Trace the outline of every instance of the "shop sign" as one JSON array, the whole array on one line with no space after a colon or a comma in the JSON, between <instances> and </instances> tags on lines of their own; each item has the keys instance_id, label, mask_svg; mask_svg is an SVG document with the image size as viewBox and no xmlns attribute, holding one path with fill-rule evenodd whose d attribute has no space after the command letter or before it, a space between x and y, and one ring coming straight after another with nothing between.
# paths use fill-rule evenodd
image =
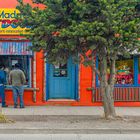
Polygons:
<instances>
[{"instance_id":1,"label":"shop sign","mask_svg":"<svg viewBox=\"0 0 140 140\"><path fill-rule=\"evenodd\" d=\"M29 30L29 27L24 27L24 28L19 26L19 25L14 24L18 22L18 20L16 18L16 17L20 17L21 16L20 12L16 9L0 9L0 35L14 35L27 34L27 30Z\"/></svg>"}]
</instances>

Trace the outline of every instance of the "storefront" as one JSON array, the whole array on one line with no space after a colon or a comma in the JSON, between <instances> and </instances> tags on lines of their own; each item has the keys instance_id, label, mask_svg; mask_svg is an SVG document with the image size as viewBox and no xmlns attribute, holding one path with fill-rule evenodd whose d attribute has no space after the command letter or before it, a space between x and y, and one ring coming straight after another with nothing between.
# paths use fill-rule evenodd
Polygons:
<instances>
[{"instance_id":1,"label":"storefront","mask_svg":"<svg viewBox=\"0 0 140 140\"><path fill-rule=\"evenodd\" d=\"M33 52L28 48L33 44L24 37L19 35L26 34L26 30L22 28L17 26L12 22L18 22L13 18L20 13L14 9L17 4L17 0L5 0L0 2L0 64L4 63L6 67L7 77L9 72L13 67L14 63L19 63L26 76L26 83L25 87L24 98L25 106L30 105L58 105L81 106L93 106L102 105L101 100L102 102L101 95L99 85L99 80L95 73L91 69L90 67L85 67L81 64L77 65L74 64L70 58L66 64L58 64L56 65L46 64L43 58L43 52ZM116 66L117 72L115 89L114 93L115 103L116 106L140 106L140 91L139 87L140 83L140 60L139 56L135 56L127 59L121 58L117 60ZM12 90L7 79L6 92L6 101L8 105L13 105ZM31 0L24 0L24 2L31 2ZM95 90L88 90L93 89Z\"/></svg>"},{"instance_id":2,"label":"storefront","mask_svg":"<svg viewBox=\"0 0 140 140\"><path fill-rule=\"evenodd\" d=\"M84 92L82 88L84 87L80 88L80 79L82 77L79 71L81 66L75 65L72 61L70 58L66 64L60 64L56 65L46 64L43 58L43 52L35 52L29 51L29 47L32 45L31 42L24 37L19 34L26 34L26 30L18 26L15 26L14 22L18 22L15 20L15 16L19 16L20 14L15 8L17 4L17 0L11 0L9 5L6 4L10 1L7 0L3 2L0 1L0 27L0 57L1 61L0 63L4 63L6 65L7 77L9 72L12 68L15 63L19 63L26 76L26 82L24 96L25 105L47 105L45 104L52 105L58 104L69 105L87 105L87 101L85 102L85 97L80 93ZM7 104L13 104L12 92L11 85L10 86L7 79L6 92L6 100ZM32 2L29 0L25 0L25 2Z\"/></svg>"}]
</instances>

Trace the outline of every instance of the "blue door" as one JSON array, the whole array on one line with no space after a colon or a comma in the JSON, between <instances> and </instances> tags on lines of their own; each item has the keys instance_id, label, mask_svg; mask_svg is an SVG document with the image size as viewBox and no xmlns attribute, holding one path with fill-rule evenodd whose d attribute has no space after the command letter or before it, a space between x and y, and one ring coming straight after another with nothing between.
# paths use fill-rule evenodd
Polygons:
<instances>
[{"instance_id":1,"label":"blue door","mask_svg":"<svg viewBox=\"0 0 140 140\"><path fill-rule=\"evenodd\" d=\"M47 99L75 99L77 98L78 86L77 87L78 79L78 70L77 65L73 64L72 59L70 59L66 62L68 63L62 64L60 63L56 65L47 64Z\"/></svg>"}]
</instances>

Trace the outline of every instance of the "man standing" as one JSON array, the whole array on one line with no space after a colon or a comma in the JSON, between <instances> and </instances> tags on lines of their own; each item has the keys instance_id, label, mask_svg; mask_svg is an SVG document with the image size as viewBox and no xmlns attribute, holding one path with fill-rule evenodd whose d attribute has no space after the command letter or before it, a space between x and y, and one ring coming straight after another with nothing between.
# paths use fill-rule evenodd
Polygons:
<instances>
[{"instance_id":1,"label":"man standing","mask_svg":"<svg viewBox=\"0 0 140 140\"><path fill-rule=\"evenodd\" d=\"M15 64L15 68L10 72L9 77L9 81L11 85L12 83L13 94L14 104L14 108L17 108L18 102L18 97L19 95L20 103L20 108L24 108L24 104L23 97L24 90L23 85L24 85L26 81L25 79L26 79L23 71L21 69L20 71L20 66L17 62L17 64Z\"/></svg>"},{"instance_id":2,"label":"man standing","mask_svg":"<svg viewBox=\"0 0 140 140\"><path fill-rule=\"evenodd\" d=\"M6 72L4 71L5 67L4 65L0 65L0 93L2 101L2 107L8 107L8 105L6 105L5 98L5 92L6 78Z\"/></svg>"}]
</instances>

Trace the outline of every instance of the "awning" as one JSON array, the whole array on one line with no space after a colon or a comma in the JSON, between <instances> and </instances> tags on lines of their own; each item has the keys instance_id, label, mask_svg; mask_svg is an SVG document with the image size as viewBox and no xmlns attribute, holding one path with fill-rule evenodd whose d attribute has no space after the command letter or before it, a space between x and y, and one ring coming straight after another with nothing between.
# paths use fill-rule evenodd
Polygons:
<instances>
[{"instance_id":1,"label":"awning","mask_svg":"<svg viewBox=\"0 0 140 140\"><path fill-rule=\"evenodd\" d=\"M0 55L32 55L33 54L31 50L29 50L29 47L33 45L32 44L31 42L0 42Z\"/></svg>"}]
</instances>

